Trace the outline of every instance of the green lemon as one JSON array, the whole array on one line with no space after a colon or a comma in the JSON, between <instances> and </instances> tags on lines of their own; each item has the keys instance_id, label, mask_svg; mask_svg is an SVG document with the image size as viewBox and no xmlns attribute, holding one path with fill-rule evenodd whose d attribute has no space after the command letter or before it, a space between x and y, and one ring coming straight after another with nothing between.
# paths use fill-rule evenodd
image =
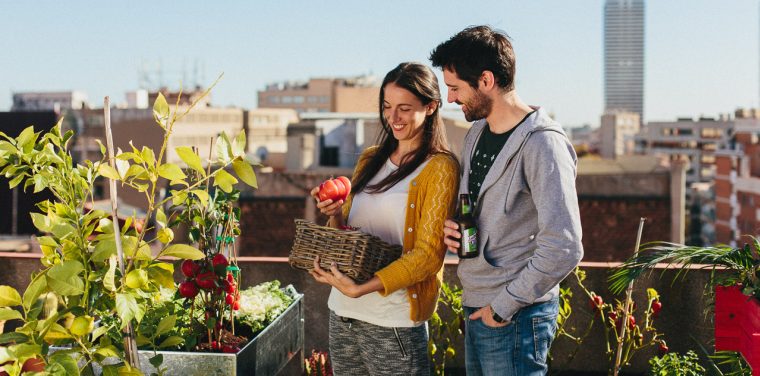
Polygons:
<instances>
[{"instance_id":1,"label":"green lemon","mask_svg":"<svg viewBox=\"0 0 760 376\"><path fill-rule=\"evenodd\" d=\"M157 238L159 241L165 244L170 243L174 238L174 234L172 230L168 228L162 228L162 229L158 231Z\"/></svg>"},{"instance_id":2,"label":"green lemon","mask_svg":"<svg viewBox=\"0 0 760 376\"><path fill-rule=\"evenodd\" d=\"M146 271L141 269L136 269L129 272L126 277L126 284L129 288L138 289L142 288L147 284L148 280L148 275Z\"/></svg>"},{"instance_id":3,"label":"green lemon","mask_svg":"<svg viewBox=\"0 0 760 376\"><path fill-rule=\"evenodd\" d=\"M64 320L63 325L66 329L69 329L71 326L75 317L72 313L68 312L63 316Z\"/></svg>"},{"instance_id":4,"label":"green lemon","mask_svg":"<svg viewBox=\"0 0 760 376\"><path fill-rule=\"evenodd\" d=\"M75 317L69 329L72 334L79 337L89 334L94 328L94 320L91 316L85 315L83 316Z\"/></svg>"}]
</instances>

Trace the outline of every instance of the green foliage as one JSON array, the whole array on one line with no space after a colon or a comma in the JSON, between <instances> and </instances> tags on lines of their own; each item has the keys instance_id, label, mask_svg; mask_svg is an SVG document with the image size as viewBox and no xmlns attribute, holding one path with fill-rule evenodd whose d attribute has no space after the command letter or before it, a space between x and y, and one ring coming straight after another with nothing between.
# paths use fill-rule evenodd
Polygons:
<instances>
[{"instance_id":1,"label":"green foliage","mask_svg":"<svg viewBox=\"0 0 760 376\"><path fill-rule=\"evenodd\" d=\"M19 293L13 287L2 285L4 286L0 286L0 307L9 307L16 306L21 304L21 297Z\"/></svg>"},{"instance_id":2,"label":"green foliage","mask_svg":"<svg viewBox=\"0 0 760 376\"><path fill-rule=\"evenodd\" d=\"M628 309L627 314L629 318L623 336L623 318L626 314L625 301L615 300L606 301L602 296L588 289L584 284L586 273L577 267L567 279L574 279L575 284L580 288L582 298L575 300L582 302L587 301L589 309L583 309L586 304L573 307L570 303L573 296L573 291L568 280L563 281L560 290L560 303L558 319L558 328L554 345L563 339L572 341L577 345L564 361L569 362L575 358L584 340L594 332L592 330L596 322L601 322L606 345L605 352L607 358L610 375L615 367L616 355L618 345L622 343L622 350L620 368L628 366L636 353L640 350L656 346L667 347L662 335L655 327L655 319L657 315L652 305L656 302L661 307L660 297L657 291L651 288L647 288L647 299L643 313L637 312L634 300ZM569 319L572 313L580 312L583 316L580 322L588 323L582 331L577 328L568 326ZM550 354L550 361L554 358Z\"/></svg>"},{"instance_id":3,"label":"green foliage","mask_svg":"<svg viewBox=\"0 0 760 376\"><path fill-rule=\"evenodd\" d=\"M434 369L436 375L444 375L445 371L446 363L454 360L457 354L454 345L462 340L464 324L464 312L461 301L462 289L455 285L449 285L444 282L441 287L441 293L438 300L438 310L434 313L429 322L430 328L430 333L428 345L428 352L433 363Z\"/></svg>"},{"instance_id":4,"label":"green foliage","mask_svg":"<svg viewBox=\"0 0 760 376\"><path fill-rule=\"evenodd\" d=\"M591 312L580 309L574 310L571 304L573 296L573 290L570 285L572 279L584 292L588 291L583 284L586 278L586 272L577 267L573 271L560 285L559 306L557 321L557 331L548 356L550 365L555 359L551 351L557 343L561 343L564 340L568 340L575 344L574 349L565 360L568 364L574 359L581 347L584 340L590 335L598 314L593 308ZM585 329L580 333L580 329L570 325L570 317L577 312L582 313L587 320ZM592 291L588 293L595 295Z\"/></svg>"},{"instance_id":5,"label":"green foliage","mask_svg":"<svg viewBox=\"0 0 760 376\"><path fill-rule=\"evenodd\" d=\"M708 355L708 358L711 374L722 376L752 376L752 370L740 353L731 351L717 351L712 355Z\"/></svg>"},{"instance_id":6,"label":"green foliage","mask_svg":"<svg viewBox=\"0 0 760 376\"><path fill-rule=\"evenodd\" d=\"M699 358L696 353L690 350L686 354L682 355L674 352L666 354L662 356L655 356L649 360L650 368L650 375L655 376L699 376L705 374L705 369L699 363Z\"/></svg>"},{"instance_id":7,"label":"green foliage","mask_svg":"<svg viewBox=\"0 0 760 376\"><path fill-rule=\"evenodd\" d=\"M613 271L609 278L611 284L610 289L615 293L622 292L630 281L634 280L646 271L653 269L658 263L675 264L681 268L676 278L685 275L690 265L703 265L704 268L715 269L719 267L725 268L720 277L712 276L710 285L705 287L712 292L713 284L730 285L742 284L744 294L760 298L760 279L758 275L760 271L760 259L757 252L760 248L760 243L757 238L749 237L753 243L754 251L748 243L738 249L722 245L707 247L696 247L664 242L655 242L643 244L640 248L638 253Z\"/></svg>"},{"instance_id":8,"label":"green foliage","mask_svg":"<svg viewBox=\"0 0 760 376\"><path fill-rule=\"evenodd\" d=\"M225 178L219 183L216 177L212 184L230 190L236 179L224 169L239 171L244 182L256 182L239 141L246 138L240 134L233 145L223 133L218 144L225 147L219 158L208 161L208 171L203 171L200 156L183 148L179 155L200 178L190 181L185 171L175 164L164 162L168 141L175 123L189 112L208 91L182 112L171 108L162 95L158 96L153 109L154 119L165 132L160 150L134 146L109 160L102 145L100 160L75 163L68 149L74 132L61 130L62 119L48 133L35 132L33 127L25 128L17 138L11 138L0 131L0 175L10 179L9 186L37 192L48 189L55 199L38 203L39 212L30 213L35 227L45 235L40 237L42 270L32 276L32 281L23 294L6 286L0 287L0 308L19 306L20 317L5 309L0 315L23 322L16 331L0 337L9 346L1 348L7 369L18 371L25 360L41 356L53 374L70 371L71 367L68 358L49 354L49 345L68 345L72 348L66 352L85 369L110 357L124 358L122 340L102 334L126 327L129 322L138 326L152 307L152 297L163 287L173 287L173 266L152 255L150 244L157 244L163 255L193 259L203 258L205 253L188 245L173 244L172 219L163 214L163 208L172 198L158 200L157 193L167 182L176 188L172 192L179 197L194 196L208 202L208 193L199 189L220 174ZM144 194L148 205L146 218L129 217L120 228L115 227L109 213L93 209L95 181L103 178L115 180ZM103 324L89 335L72 336L68 326L75 317L97 315ZM59 308L45 313L37 299L46 293L56 293ZM116 230L119 234L124 254L124 275L117 266ZM125 276L135 271L134 275L148 276L148 283L125 284ZM118 369L105 367L104 372L140 373L127 365ZM162 216L158 229L142 227L150 218ZM179 341L168 336L158 346L177 346ZM161 335L173 332L168 327L171 321L164 321ZM157 235L152 239L145 238L148 233Z\"/></svg>"}]
</instances>

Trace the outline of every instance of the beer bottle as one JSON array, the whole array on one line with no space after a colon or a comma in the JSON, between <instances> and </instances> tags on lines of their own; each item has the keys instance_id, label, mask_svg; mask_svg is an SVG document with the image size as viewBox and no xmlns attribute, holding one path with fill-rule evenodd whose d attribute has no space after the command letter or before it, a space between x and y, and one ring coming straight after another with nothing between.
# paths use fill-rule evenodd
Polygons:
<instances>
[{"instance_id":1,"label":"beer bottle","mask_svg":"<svg viewBox=\"0 0 760 376\"><path fill-rule=\"evenodd\" d=\"M458 224L461 237L459 240L460 244L458 251L459 258L470 258L477 257L479 253L477 235L477 227L472 212L472 208L470 202L469 194L460 194L457 214L455 220Z\"/></svg>"}]
</instances>

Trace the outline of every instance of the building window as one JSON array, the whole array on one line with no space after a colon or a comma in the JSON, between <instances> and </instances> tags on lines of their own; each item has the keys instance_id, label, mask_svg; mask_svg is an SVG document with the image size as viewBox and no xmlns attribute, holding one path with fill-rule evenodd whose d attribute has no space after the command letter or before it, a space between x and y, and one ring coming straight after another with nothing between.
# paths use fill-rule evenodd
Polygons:
<instances>
[{"instance_id":1,"label":"building window","mask_svg":"<svg viewBox=\"0 0 760 376\"><path fill-rule=\"evenodd\" d=\"M278 96L269 96L268 98L268 102L271 104L279 104L280 102L280 97Z\"/></svg>"},{"instance_id":2,"label":"building window","mask_svg":"<svg viewBox=\"0 0 760 376\"><path fill-rule=\"evenodd\" d=\"M317 103L318 101L318 97L316 96L311 95L307 97L308 104L309 103Z\"/></svg>"},{"instance_id":3,"label":"building window","mask_svg":"<svg viewBox=\"0 0 760 376\"><path fill-rule=\"evenodd\" d=\"M709 167L707 167L701 169L701 174L702 180L705 180L714 176L714 173L713 168Z\"/></svg>"},{"instance_id":4,"label":"building window","mask_svg":"<svg viewBox=\"0 0 760 376\"><path fill-rule=\"evenodd\" d=\"M322 103L329 103L329 97L327 96L320 96L319 98L319 102Z\"/></svg>"},{"instance_id":5,"label":"building window","mask_svg":"<svg viewBox=\"0 0 760 376\"><path fill-rule=\"evenodd\" d=\"M283 104L289 104L293 103L293 97L291 96L283 96L281 99Z\"/></svg>"},{"instance_id":6,"label":"building window","mask_svg":"<svg viewBox=\"0 0 760 376\"><path fill-rule=\"evenodd\" d=\"M322 148L320 155L320 166L339 166L339 148L336 146L326 146Z\"/></svg>"},{"instance_id":7,"label":"building window","mask_svg":"<svg viewBox=\"0 0 760 376\"><path fill-rule=\"evenodd\" d=\"M701 137L706 138L720 138L721 134L719 130L715 128L703 128L701 131Z\"/></svg>"}]
</instances>

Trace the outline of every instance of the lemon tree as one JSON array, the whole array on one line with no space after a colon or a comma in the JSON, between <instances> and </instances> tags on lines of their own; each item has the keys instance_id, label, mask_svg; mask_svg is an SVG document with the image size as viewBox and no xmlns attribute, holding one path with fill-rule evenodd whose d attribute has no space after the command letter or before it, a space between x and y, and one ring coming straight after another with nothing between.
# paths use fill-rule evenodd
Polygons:
<instances>
[{"instance_id":1,"label":"lemon tree","mask_svg":"<svg viewBox=\"0 0 760 376\"><path fill-rule=\"evenodd\" d=\"M10 375L18 375L25 360L42 358L47 372L53 375L78 375L94 363L100 363L105 372L140 373L127 365L102 365L106 358L125 358L123 344L112 341L104 333L122 330L128 323L139 324L161 288L175 289L173 264L161 260L162 255L191 260L205 258L205 253L190 245L173 243L172 219L162 211L170 199L183 200L190 195L208 197L197 187L206 185L228 191L238 180L255 186L255 176L238 140L245 140L245 135L239 135L232 144L224 133L217 143L218 155L204 167L200 156L193 149L181 147L176 150L185 166L164 162L169 138L175 123L190 111L197 101L185 109L171 108L160 93L153 107L154 120L164 131L163 144L157 152L149 148L131 145L131 149L115 155L115 168L111 167L101 143L101 160L75 163L69 150L74 132L61 130L62 119L49 132L42 134L30 126L13 139L0 131L0 174L10 179L9 186L37 192L49 190L55 199L37 203L39 211L30 214L36 228L45 235L38 237L42 253L42 269L31 276L31 282L22 293L8 286L0 286L0 320L20 320L20 325L16 331L0 335L0 361ZM91 209L96 181L103 178L113 179L144 194L148 204L146 218L128 217L121 226L116 227L109 213ZM119 271L115 239L119 231L125 258L125 274ZM113 324L96 326L97 314L117 317ZM157 194L167 183L173 188L171 197L159 201ZM49 353L49 345L70 345L70 350ZM186 170L195 171L201 178L188 183ZM157 228L148 227L148 219L154 219ZM156 255L151 250L151 243L160 249Z\"/></svg>"}]
</instances>

